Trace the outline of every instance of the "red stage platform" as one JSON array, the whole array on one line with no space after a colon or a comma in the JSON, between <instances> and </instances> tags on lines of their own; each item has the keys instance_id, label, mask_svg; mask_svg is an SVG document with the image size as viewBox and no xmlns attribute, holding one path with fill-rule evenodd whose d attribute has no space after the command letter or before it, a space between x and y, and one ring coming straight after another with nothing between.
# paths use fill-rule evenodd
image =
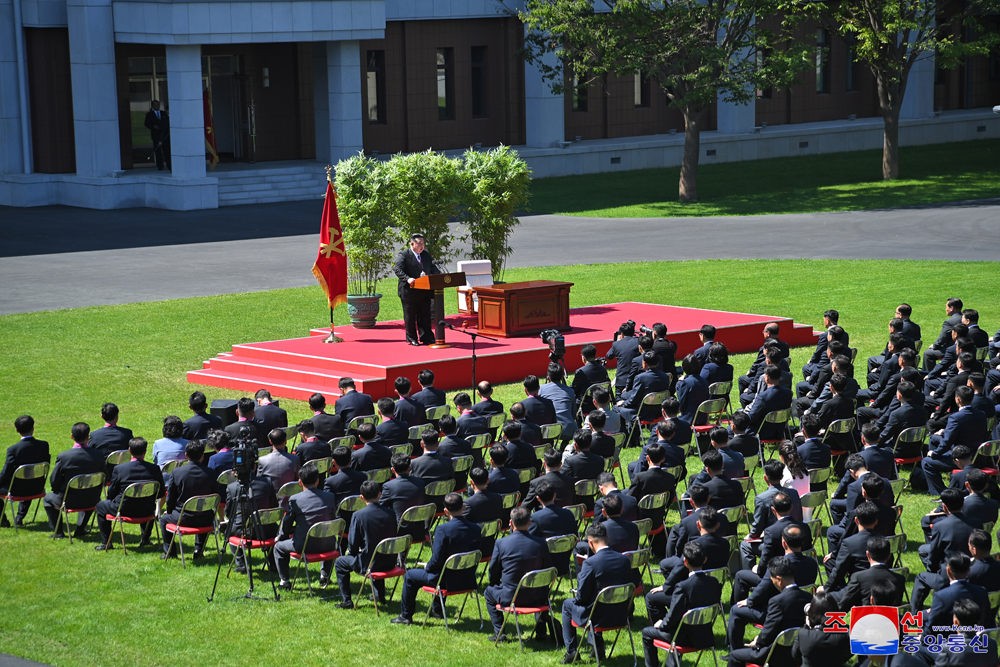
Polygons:
<instances>
[{"instance_id":1,"label":"red stage platform","mask_svg":"<svg viewBox=\"0 0 1000 667\"><path fill-rule=\"evenodd\" d=\"M232 350L204 363L204 369L188 372L187 379L192 383L241 390L250 394L263 387L276 396L305 400L314 392L323 393L331 404L339 395L338 381L344 376L353 377L359 389L375 398L392 395L394 378L406 375L417 388L417 373L427 367L435 372L435 387L444 390L467 388L471 385L471 340L462 333L447 331L448 350L406 345L402 321L379 322L374 329L337 328L337 335L345 340L339 344L325 344L320 341L330 332L328 328L312 330L309 337L234 345ZM716 340L725 344L731 353L752 352L762 344L762 328L768 322L779 322L781 329L780 338L792 346L814 345L817 337L811 326L795 324L788 318L630 302L571 309L571 331L565 334L567 369L572 373L580 364L580 348L589 343L595 344L601 356L606 353L620 324L629 319L648 326L660 321L668 326L668 337L678 344L678 360L699 346L697 332L704 323L717 327ZM548 361L548 347L537 337L477 341L477 379L500 383L520 381L529 373L544 376ZM465 316L449 316L449 323L460 326Z\"/></svg>"}]
</instances>

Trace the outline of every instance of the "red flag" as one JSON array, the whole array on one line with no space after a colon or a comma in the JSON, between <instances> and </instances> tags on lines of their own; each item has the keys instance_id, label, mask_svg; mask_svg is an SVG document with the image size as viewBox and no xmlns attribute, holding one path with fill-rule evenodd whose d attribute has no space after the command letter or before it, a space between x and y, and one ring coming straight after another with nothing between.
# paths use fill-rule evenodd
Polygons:
<instances>
[{"instance_id":1,"label":"red flag","mask_svg":"<svg viewBox=\"0 0 1000 667\"><path fill-rule=\"evenodd\" d=\"M333 187L329 181L321 223L319 250L312 272L328 296L329 305L332 309L338 304L347 302L348 281L347 274L347 260L336 203L336 193Z\"/></svg>"},{"instance_id":2,"label":"red flag","mask_svg":"<svg viewBox=\"0 0 1000 667\"><path fill-rule=\"evenodd\" d=\"M211 95L210 89L206 88L203 94L204 122L207 160L212 171L219 162L217 146L215 135L213 115Z\"/></svg>"}]
</instances>

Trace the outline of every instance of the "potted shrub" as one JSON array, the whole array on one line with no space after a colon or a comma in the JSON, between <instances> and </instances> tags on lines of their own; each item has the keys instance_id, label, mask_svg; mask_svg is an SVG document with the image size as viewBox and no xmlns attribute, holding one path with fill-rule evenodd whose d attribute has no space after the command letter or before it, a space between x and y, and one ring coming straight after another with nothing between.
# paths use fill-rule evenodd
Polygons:
<instances>
[{"instance_id":1,"label":"potted shrub","mask_svg":"<svg viewBox=\"0 0 1000 667\"><path fill-rule=\"evenodd\" d=\"M497 283L502 280L506 260L512 251L509 245L510 234L520 222L514 213L518 210L525 210L529 197L531 170L516 151L505 145L483 152L470 149L465 152L460 174L463 183L464 201L464 215L472 250L472 258L491 261L493 281Z\"/></svg>"},{"instance_id":2,"label":"potted shrub","mask_svg":"<svg viewBox=\"0 0 1000 667\"><path fill-rule=\"evenodd\" d=\"M395 237L388 218L386 200L387 191L383 163L359 154L337 164L335 184L338 195L338 209L348 261L348 312L352 325L358 328L374 328L382 295L376 292L378 281L389 274Z\"/></svg>"}]
</instances>

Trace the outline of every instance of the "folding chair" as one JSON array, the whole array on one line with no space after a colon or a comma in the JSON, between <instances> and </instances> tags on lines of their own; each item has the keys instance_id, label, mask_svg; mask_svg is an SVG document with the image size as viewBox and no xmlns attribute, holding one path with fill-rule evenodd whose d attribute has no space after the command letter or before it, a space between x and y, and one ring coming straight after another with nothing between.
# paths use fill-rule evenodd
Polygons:
<instances>
[{"instance_id":1,"label":"folding chair","mask_svg":"<svg viewBox=\"0 0 1000 667\"><path fill-rule=\"evenodd\" d=\"M825 506L827 503L828 492L824 490L807 493L801 496L800 500L803 511L803 520L810 520L814 518L814 511Z\"/></svg>"},{"instance_id":2,"label":"folding chair","mask_svg":"<svg viewBox=\"0 0 1000 667\"><path fill-rule=\"evenodd\" d=\"M672 395L672 391L668 390L667 391L655 392L648 394L643 398L635 416L629 426L628 434L626 442L633 443L633 435L637 427L639 430L639 438L641 441L643 436L642 428L656 423L661 419L662 413L662 409L661 405L664 400ZM647 417L651 412L655 416L652 418Z\"/></svg>"},{"instance_id":3,"label":"folding chair","mask_svg":"<svg viewBox=\"0 0 1000 667\"><path fill-rule=\"evenodd\" d=\"M419 424L408 428L408 439L411 441L417 441L421 440L423 433L428 430L435 430L430 424Z\"/></svg>"},{"instance_id":4,"label":"folding chair","mask_svg":"<svg viewBox=\"0 0 1000 667\"><path fill-rule=\"evenodd\" d=\"M900 443L924 443L927 437L928 432L926 427L910 427L902 431L898 436L894 445L893 450L894 461L896 468L897 477L899 477L899 466L920 463L924 456L902 457L897 453Z\"/></svg>"},{"instance_id":5,"label":"folding chair","mask_svg":"<svg viewBox=\"0 0 1000 667\"><path fill-rule=\"evenodd\" d=\"M652 528L652 519L648 518L641 518L633 522L639 530L639 543L643 545L644 539L648 545L648 536Z\"/></svg>"},{"instance_id":6,"label":"folding chair","mask_svg":"<svg viewBox=\"0 0 1000 667\"><path fill-rule=\"evenodd\" d=\"M353 449L357 441L356 435L346 435L341 437L331 439L329 442L331 450L335 449L340 446L344 446L349 449Z\"/></svg>"},{"instance_id":7,"label":"folding chair","mask_svg":"<svg viewBox=\"0 0 1000 667\"><path fill-rule=\"evenodd\" d=\"M387 599L391 600L398 586L399 580L406 574L406 555L412 542L410 534L397 537L387 538L381 541L376 547L369 565L368 569L364 575L361 588L363 595L364 581L369 582L377 615L379 615L378 600L374 587L375 580L397 579L392 590ZM387 571L376 571L372 569L375 558L379 555L397 555L397 566Z\"/></svg>"},{"instance_id":8,"label":"folding chair","mask_svg":"<svg viewBox=\"0 0 1000 667\"><path fill-rule=\"evenodd\" d=\"M412 453L413 447L411 443L408 442L389 446L388 447L392 455L399 454L404 454L412 457Z\"/></svg>"},{"instance_id":9,"label":"folding chair","mask_svg":"<svg viewBox=\"0 0 1000 667\"><path fill-rule=\"evenodd\" d=\"M583 504L578 504L574 505L570 505L563 508L573 513L576 523L579 528L583 520L586 510L586 506Z\"/></svg>"},{"instance_id":10,"label":"folding chair","mask_svg":"<svg viewBox=\"0 0 1000 667\"><path fill-rule=\"evenodd\" d=\"M775 639L769 650L766 658L763 664L763 667L768 667L773 656L775 649L780 646L790 648L793 644L799 628L789 628L779 633ZM751 664L746 664L746 667L761 667L760 665ZM854 352L856 355L856 348L851 348Z\"/></svg>"},{"instance_id":11,"label":"folding chair","mask_svg":"<svg viewBox=\"0 0 1000 667\"><path fill-rule=\"evenodd\" d=\"M255 549L270 551L273 547L277 540L276 538L266 538L262 540L233 535L229 537L228 541L231 546L244 550L244 552ZM251 525L259 524L262 528L269 525L276 525L280 523L283 517L283 511L281 508L260 509L254 513L257 519ZM233 561L231 561L227 575L227 579L233 568Z\"/></svg>"},{"instance_id":12,"label":"folding chair","mask_svg":"<svg viewBox=\"0 0 1000 667\"><path fill-rule=\"evenodd\" d=\"M687 480L686 476L687 472L686 465L683 464L666 468L666 471L676 480L675 491L675 496L678 507L678 512L681 519L684 516L681 503L682 495L679 488L682 481L685 485L684 495L687 493Z\"/></svg>"},{"instance_id":13,"label":"folding chair","mask_svg":"<svg viewBox=\"0 0 1000 667\"><path fill-rule=\"evenodd\" d=\"M620 459L621 451L624 445L625 439L625 433L617 433L611 435L614 441L615 450L613 456L613 463L611 467L611 471L617 470L619 478L622 487L623 489L627 485L624 478L623 467Z\"/></svg>"},{"instance_id":14,"label":"folding chair","mask_svg":"<svg viewBox=\"0 0 1000 667\"><path fill-rule=\"evenodd\" d=\"M744 505L720 509L719 512L725 516L735 531L738 531L738 524L742 521L746 521L749 530L749 520L746 518L747 514L745 505Z\"/></svg>"},{"instance_id":15,"label":"folding chair","mask_svg":"<svg viewBox=\"0 0 1000 667\"><path fill-rule=\"evenodd\" d=\"M723 589L732 576L728 566L708 570L705 570L704 573L711 576L717 580ZM729 612L723 608L724 617L728 626L728 618Z\"/></svg>"},{"instance_id":16,"label":"folding chair","mask_svg":"<svg viewBox=\"0 0 1000 667\"><path fill-rule=\"evenodd\" d=\"M547 444L542 444L534 446L534 451L536 459L540 461L544 461L544 455L546 451L552 447Z\"/></svg>"},{"instance_id":17,"label":"folding chair","mask_svg":"<svg viewBox=\"0 0 1000 667\"><path fill-rule=\"evenodd\" d=\"M835 469L839 459L849 453L847 450L834 449L832 444L827 443L828 438L832 435L841 435L847 433L851 435L852 449L856 449L857 445L853 435L856 422L855 417L832 421L825 430L821 441L831 447L831 454L833 458L832 464Z\"/></svg>"},{"instance_id":18,"label":"folding chair","mask_svg":"<svg viewBox=\"0 0 1000 667\"><path fill-rule=\"evenodd\" d=\"M258 458L269 455L273 452L273 446L262 447L258 448Z\"/></svg>"},{"instance_id":19,"label":"folding chair","mask_svg":"<svg viewBox=\"0 0 1000 667\"><path fill-rule=\"evenodd\" d=\"M903 512L903 504L893 505L892 508L896 514L895 524L901 532L903 528L901 517Z\"/></svg>"},{"instance_id":20,"label":"folding chair","mask_svg":"<svg viewBox=\"0 0 1000 667\"><path fill-rule=\"evenodd\" d=\"M49 470L49 462L20 465L14 472L7 493L4 497L4 516L10 507L10 522L14 526L16 534L18 528L12 503L29 502L29 510L31 501L43 499L46 494L44 489ZM39 492L22 495L13 495L14 486L35 486ZM36 521L39 503L31 520Z\"/></svg>"},{"instance_id":21,"label":"folding chair","mask_svg":"<svg viewBox=\"0 0 1000 667\"><path fill-rule=\"evenodd\" d=\"M698 656L694 664L699 664L703 651L711 650L716 667L718 667L718 659L714 644L710 647L706 648L686 647L676 644L677 637L685 626L704 625L713 626L722 612L721 604L691 609L684 613L670 642L654 639L654 646L673 654L673 667L681 667L681 655L697 652ZM668 660L665 654L663 664L666 667Z\"/></svg>"},{"instance_id":22,"label":"folding chair","mask_svg":"<svg viewBox=\"0 0 1000 667\"><path fill-rule=\"evenodd\" d=\"M365 473L369 480L374 481L378 483L383 484L391 479L392 473L392 468L384 468L382 469L376 469L370 470Z\"/></svg>"},{"instance_id":23,"label":"folding chair","mask_svg":"<svg viewBox=\"0 0 1000 667\"><path fill-rule=\"evenodd\" d=\"M772 445L776 450L778 445L791 437L788 425L792 417L791 408L788 409L773 411L765 415L763 422L782 426L785 432L782 438L778 439L760 439L760 443L762 450L767 445Z\"/></svg>"},{"instance_id":24,"label":"folding chair","mask_svg":"<svg viewBox=\"0 0 1000 667\"><path fill-rule=\"evenodd\" d=\"M362 424L377 424L378 418L374 415L367 415L365 416L358 416L353 418L348 424L346 429L348 432L357 430Z\"/></svg>"},{"instance_id":25,"label":"folding chair","mask_svg":"<svg viewBox=\"0 0 1000 667\"><path fill-rule=\"evenodd\" d=\"M579 480L574 484L575 494L578 497L585 497L593 499L597 496L598 488L597 479L591 479L589 480ZM592 509L585 512L584 517L587 518L591 518L595 515Z\"/></svg>"},{"instance_id":26,"label":"folding chair","mask_svg":"<svg viewBox=\"0 0 1000 667\"><path fill-rule=\"evenodd\" d=\"M727 398L714 398L702 402L697 408L695 418L696 423L699 419L700 415L704 414L709 423L702 425L692 426L693 430L695 434L702 434L710 431L721 423L720 415L725 416Z\"/></svg>"},{"instance_id":27,"label":"folding chair","mask_svg":"<svg viewBox=\"0 0 1000 667\"><path fill-rule=\"evenodd\" d=\"M466 605L469 595L475 595L480 621L481 629L483 625L482 609L480 604L478 587L466 590L449 590L441 588L441 582L446 572L456 572L464 570L475 570L482 558L482 552L478 550L472 552L456 553L449 557L444 564L435 586L422 586L420 590L430 593L440 601L446 631L450 632L446 610L446 598L457 595L466 595L455 621L459 621ZM431 603L428 607L422 627L425 627L433 606Z\"/></svg>"},{"instance_id":28,"label":"folding chair","mask_svg":"<svg viewBox=\"0 0 1000 667\"><path fill-rule=\"evenodd\" d=\"M600 626L593 624L594 613L599 605L606 606L630 604L636 590L632 583L618 585L605 587L598 593L587 619L583 627L571 620L572 626L578 628L582 627L586 636L590 639L591 643L596 647L596 635L605 632L616 631L615 638L607 654L607 658L611 657L621 632L624 629L628 631L634 662L634 667L637 663L633 636L628 619L628 612L624 611L621 616L624 620L624 625ZM597 665L600 666L600 658L595 651ZM574 664L579 654L578 650L574 655Z\"/></svg>"},{"instance_id":29,"label":"folding chair","mask_svg":"<svg viewBox=\"0 0 1000 667\"><path fill-rule=\"evenodd\" d=\"M971 464L978 467L986 474L995 477L999 474L996 467L984 467L980 461L980 456L990 460L989 465L991 466L996 464L996 458L1000 452L1000 440L994 440L985 442L979 446ZM960 472L960 470L952 470L953 474Z\"/></svg>"},{"instance_id":30,"label":"folding chair","mask_svg":"<svg viewBox=\"0 0 1000 667\"><path fill-rule=\"evenodd\" d=\"M623 555L629 558L631 569L640 571L640 582L634 590L634 595L639 596L643 595L645 591L642 582L643 571L649 578L651 589L655 585L652 577L652 573L650 569L651 551L647 548L623 552Z\"/></svg>"},{"instance_id":31,"label":"folding chair","mask_svg":"<svg viewBox=\"0 0 1000 667\"><path fill-rule=\"evenodd\" d=\"M166 532L172 533L172 537L166 553L171 553L174 541L178 542L182 559L182 567L186 568L185 554L183 548L183 537L189 535L213 534L215 537L218 556L221 562L221 549L218 536L218 520L216 514L220 499L217 494L194 496L185 501L181 509L177 523L167 523L165 527ZM197 512L212 512L212 525L200 527L190 527L182 525L185 515Z\"/></svg>"},{"instance_id":32,"label":"folding chair","mask_svg":"<svg viewBox=\"0 0 1000 667\"><path fill-rule=\"evenodd\" d=\"M489 415L488 429L491 429L491 436L494 440L496 429L501 428L508 417L503 413L496 413Z\"/></svg>"},{"instance_id":33,"label":"folding chair","mask_svg":"<svg viewBox=\"0 0 1000 667\"><path fill-rule=\"evenodd\" d=\"M112 452L106 457L106 465L111 467L123 464L129 462L131 459L131 455L130 451L126 449L127 450L120 450Z\"/></svg>"},{"instance_id":34,"label":"folding chair","mask_svg":"<svg viewBox=\"0 0 1000 667\"><path fill-rule=\"evenodd\" d=\"M979 361L985 361L988 357L989 347L981 347L976 349L976 359Z\"/></svg>"},{"instance_id":35,"label":"folding chair","mask_svg":"<svg viewBox=\"0 0 1000 667\"><path fill-rule=\"evenodd\" d=\"M906 483L905 479L898 478L889 482L895 504L899 502Z\"/></svg>"},{"instance_id":36,"label":"folding chair","mask_svg":"<svg viewBox=\"0 0 1000 667\"><path fill-rule=\"evenodd\" d=\"M330 471L333 461L331 457L325 457L323 458L313 459L306 462L306 465L311 464L315 465L320 475L325 475Z\"/></svg>"},{"instance_id":37,"label":"folding chair","mask_svg":"<svg viewBox=\"0 0 1000 667\"><path fill-rule=\"evenodd\" d=\"M570 553L569 562L569 569L566 575L559 577L553 590L553 593L557 591L561 582L564 577L568 579L571 587L576 580L576 559L571 556L578 541L576 534L568 534L566 535L549 537L545 539L551 557L557 554Z\"/></svg>"},{"instance_id":38,"label":"folding chair","mask_svg":"<svg viewBox=\"0 0 1000 667\"><path fill-rule=\"evenodd\" d=\"M418 562L425 544L431 542L430 529L430 523L434 518L436 511L436 505L432 503L419 505L408 508L401 514L397 529L397 534L403 534L403 524L424 523L425 533L423 538L416 542L421 545L416 558Z\"/></svg>"},{"instance_id":39,"label":"folding chair","mask_svg":"<svg viewBox=\"0 0 1000 667\"><path fill-rule=\"evenodd\" d=\"M299 481L293 481L285 484L280 487L276 494L279 500L281 504L282 499L289 498L294 495L301 493L304 489Z\"/></svg>"},{"instance_id":40,"label":"folding chair","mask_svg":"<svg viewBox=\"0 0 1000 667\"><path fill-rule=\"evenodd\" d=\"M997 615L997 610L1000 605L1000 590L987 593L990 606L990 614L985 617L990 619L995 619ZM992 635L995 641L997 637Z\"/></svg>"},{"instance_id":41,"label":"folding chair","mask_svg":"<svg viewBox=\"0 0 1000 667\"><path fill-rule=\"evenodd\" d=\"M304 541L302 551L290 553L290 559L298 562L291 584L293 589L300 569L305 565L306 578L310 596L313 595L308 564L334 560L342 554L336 549L324 552L310 553L308 549L310 540L315 540L338 537L345 530L345 520L339 517L328 521L322 521L311 525Z\"/></svg>"},{"instance_id":42,"label":"folding chair","mask_svg":"<svg viewBox=\"0 0 1000 667\"><path fill-rule=\"evenodd\" d=\"M169 474L178 468L187 465L190 461L187 459L177 459L177 460L165 462L161 467L161 472L164 474Z\"/></svg>"},{"instance_id":43,"label":"folding chair","mask_svg":"<svg viewBox=\"0 0 1000 667\"><path fill-rule=\"evenodd\" d=\"M762 465L760 464L761 458L759 453L756 455L744 456L744 465L746 473L752 480L756 471ZM755 483L754 485L755 494L756 492Z\"/></svg>"},{"instance_id":44,"label":"folding chair","mask_svg":"<svg viewBox=\"0 0 1000 667\"><path fill-rule=\"evenodd\" d=\"M851 355L851 359L852 363L854 362L858 353L858 348L855 348L849 347L849 350Z\"/></svg>"},{"instance_id":45,"label":"folding chair","mask_svg":"<svg viewBox=\"0 0 1000 667\"><path fill-rule=\"evenodd\" d=\"M657 494L648 494L639 500L638 508L646 512L652 512L663 509L664 513L664 517L658 528L652 528L647 535L647 547L649 545L653 536L662 533L665 529L665 520L666 506L669 499L669 492L664 492Z\"/></svg>"},{"instance_id":46,"label":"folding chair","mask_svg":"<svg viewBox=\"0 0 1000 667\"><path fill-rule=\"evenodd\" d=\"M817 575L817 579L822 583L824 579L826 571L816 553L815 545L813 548L802 550L801 555L804 557L814 558L820 565ZM755 624L755 627L761 628L764 626Z\"/></svg>"},{"instance_id":47,"label":"folding chair","mask_svg":"<svg viewBox=\"0 0 1000 667\"><path fill-rule=\"evenodd\" d=\"M740 484L743 490L744 500L745 505L750 497L750 491L753 490L756 495L756 491L754 486L752 477L740 477L732 479Z\"/></svg>"},{"instance_id":48,"label":"folding chair","mask_svg":"<svg viewBox=\"0 0 1000 667\"><path fill-rule=\"evenodd\" d=\"M480 452L480 458L482 458L482 451L489 447L493 441L493 436L489 433L484 433L471 436L467 439L474 451L479 450Z\"/></svg>"},{"instance_id":49,"label":"folding chair","mask_svg":"<svg viewBox=\"0 0 1000 667\"><path fill-rule=\"evenodd\" d=\"M901 533L887 538L889 542L891 553L895 558L894 562L896 567L902 567L902 554L907 548L907 538L905 534Z\"/></svg>"},{"instance_id":50,"label":"folding chair","mask_svg":"<svg viewBox=\"0 0 1000 667\"><path fill-rule=\"evenodd\" d=\"M522 485L528 483L535 478L537 471L533 468L525 468L521 469L516 469L517 474L518 472L519 481Z\"/></svg>"},{"instance_id":51,"label":"folding chair","mask_svg":"<svg viewBox=\"0 0 1000 667\"><path fill-rule=\"evenodd\" d=\"M424 491L424 497L425 501L432 503L437 507L443 506L443 498L455 488L455 479L450 479L430 483L425 486ZM444 511L440 510L435 512L434 520L444 516ZM440 505L438 499L442 499Z\"/></svg>"},{"instance_id":52,"label":"folding chair","mask_svg":"<svg viewBox=\"0 0 1000 667\"><path fill-rule=\"evenodd\" d=\"M591 384L586 390L580 401L580 406L577 410L576 414L576 418L579 423L583 423L584 419L584 415L582 411L583 405L588 399L592 400L593 393L596 389L601 388L606 390L611 394L611 383L609 382Z\"/></svg>"},{"instance_id":53,"label":"folding chair","mask_svg":"<svg viewBox=\"0 0 1000 667\"><path fill-rule=\"evenodd\" d=\"M456 485L458 477L464 475L463 479L467 480L467 475L474 463L474 457L470 455L452 457L453 470L456 476ZM465 493L468 489L467 483L463 488L456 488L455 491L459 493Z\"/></svg>"},{"instance_id":54,"label":"folding chair","mask_svg":"<svg viewBox=\"0 0 1000 667\"><path fill-rule=\"evenodd\" d=\"M159 483L155 481L139 482L131 484L124 490L122 503L120 503L116 514L106 514L106 520L112 520L111 530L104 550L109 551L113 536L115 525L119 527L123 551L127 556L127 549L125 544L124 527L126 523L135 525L153 522L156 526L157 534L159 538L159 523L156 519L155 512L155 499L158 495L159 489ZM154 498L154 513L148 516L138 517L123 515L121 509L127 499L137 500L144 498Z\"/></svg>"},{"instance_id":55,"label":"folding chair","mask_svg":"<svg viewBox=\"0 0 1000 667\"><path fill-rule=\"evenodd\" d=\"M549 611L551 606L550 588L557 577L557 570L553 567L531 571L524 574L517 585L511 604L505 607L498 603L495 608L503 613L503 620L500 630L496 636L495 646L497 646L502 635L509 615L514 614L515 624L522 653L524 652L523 638L519 623L518 616L526 614L537 614ZM538 588L546 588L546 604L534 607L517 606L517 601L522 589L535 589ZM553 618L553 627L554 637L557 647L559 642L559 633Z\"/></svg>"},{"instance_id":56,"label":"folding chair","mask_svg":"<svg viewBox=\"0 0 1000 667\"><path fill-rule=\"evenodd\" d=\"M496 538L500 531L500 520L479 523L481 531L481 540L488 538ZM492 558L492 549L482 553L480 564L488 564ZM488 570L488 566L480 573L479 580L479 586L482 586L482 581Z\"/></svg>"},{"instance_id":57,"label":"folding chair","mask_svg":"<svg viewBox=\"0 0 1000 667\"><path fill-rule=\"evenodd\" d=\"M226 486L238 480L236 472L232 469L221 472L216 480L221 486Z\"/></svg>"},{"instance_id":58,"label":"folding chair","mask_svg":"<svg viewBox=\"0 0 1000 667\"><path fill-rule=\"evenodd\" d=\"M563 428L561 424L557 423L552 424L540 425L541 437L543 442L554 443L555 440L561 437Z\"/></svg>"},{"instance_id":59,"label":"folding chair","mask_svg":"<svg viewBox=\"0 0 1000 667\"><path fill-rule=\"evenodd\" d=\"M514 492L501 495L502 509L507 510L511 510L517 506L521 497L520 492ZM510 533L509 511L502 515L507 518L507 524L501 526L501 532Z\"/></svg>"},{"instance_id":60,"label":"folding chair","mask_svg":"<svg viewBox=\"0 0 1000 667\"><path fill-rule=\"evenodd\" d=\"M104 472L76 475L68 481L59 512L55 533L59 533L60 521L66 526L66 531L72 545L73 530L70 530L69 514L84 512L91 512L96 509L96 500L91 506L90 502L83 504L87 506L75 506L70 501L71 495L77 495L88 490L103 486L106 476ZM91 515L91 522L94 516Z\"/></svg>"},{"instance_id":61,"label":"folding chair","mask_svg":"<svg viewBox=\"0 0 1000 667\"><path fill-rule=\"evenodd\" d=\"M730 397L732 386L732 381L728 382L717 382L709 385L709 395L714 398L724 398L726 403L726 418L724 421L732 422L732 407Z\"/></svg>"},{"instance_id":62,"label":"folding chair","mask_svg":"<svg viewBox=\"0 0 1000 667\"><path fill-rule=\"evenodd\" d=\"M904 577L904 580L908 580L909 576L909 567L899 567L897 568L891 568L890 572L891 571L895 573L900 574ZM906 602L909 603L910 601L910 596L909 591L907 586L903 586L903 590Z\"/></svg>"},{"instance_id":63,"label":"folding chair","mask_svg":"<svg viewBox=\"0 0 1000 667\"><path fill-rule=\"evenodd\" d=\"M437 406L427 407L425 411L425 415L428 420L434 422L439 421L443 416L450 415L450 405L444 405L442 406Z\"/></svg>"},{"instance_id":64,"label":"folding chair","mask_svg":"<svg viewBox=\"0 0 1000 667\"><path fill-rule=\"evenodd\" d=\"M814 550L818 542L820 551L825 557L825 546L822 537L822 524L821 519L814 519L803 522L810 528L810 535Z\"/></svg>"},{"instance_id":65,"label":"folding chair","mask_svg":"<svg viewBox=\"0 0 1000 667\"><path fill-rule=\"evenodd\" d=\"M808 470L810 480L810 484L823 484L825 489L828 489L829 481L833 474L833 468L818 468ZM824 502L824 506L828 514L828 518L832 524L833 522L827 498Z\"/></svg>"}]
</instances>

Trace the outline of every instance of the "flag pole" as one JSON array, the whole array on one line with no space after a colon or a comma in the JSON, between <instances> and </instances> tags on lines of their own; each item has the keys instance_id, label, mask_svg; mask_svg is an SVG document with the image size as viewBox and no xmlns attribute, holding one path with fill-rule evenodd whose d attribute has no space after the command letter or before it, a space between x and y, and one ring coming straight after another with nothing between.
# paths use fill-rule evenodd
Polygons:
<instances>
[{"instance_id":1,"label":"flag pole","mask_svg":"<svg viewBox=\"0 0 1000 667\"><path fill-rule=\"evenodd\" d=\"M332 305L330 307L330 335L321 341L324 343L339 343L344 342L342 338L335 335L334 320L334 309ZM327 174L328 182L332 184L332 177L331 173L333 168L332 165L327 165L325 168Z\"/></svg>"}]
</instances>

